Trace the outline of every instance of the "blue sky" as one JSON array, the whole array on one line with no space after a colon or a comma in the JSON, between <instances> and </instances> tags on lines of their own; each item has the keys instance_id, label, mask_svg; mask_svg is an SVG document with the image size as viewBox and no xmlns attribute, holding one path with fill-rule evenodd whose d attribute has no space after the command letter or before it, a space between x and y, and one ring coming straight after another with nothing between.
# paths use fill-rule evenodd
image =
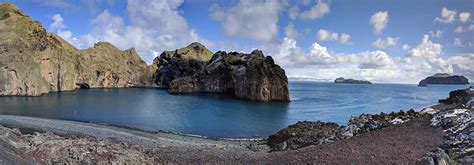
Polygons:
<instances>
[{"instance_id":1,"label":"blue sky","mask_svg":"<svg viewBox=\"0 0 474 165\"><path fill-rule=\"evenodd\" d=\"M362 0L354 1L332 0L302 0L298 1L282 0L231 0L227 1L213 0L138 0L134 1L102 0L37 0L25 1L7 0L6 2L14 3L35 20L39 20L48 31L58 34L79 48L91 47L96 41L109 41L121 49L136 47L143 59L149 62L162 51L176 49L195 41L202 42L212 50L247 51L257 48L274 57L276 61L286 69L288 77L295 78L331 79L341 76L370 80L378 82L416 83L420 78L439 72L445 72L464 75L470 78L474 78L474 38L474 0L458 0L454 1L440 0Z\"/></svg>"}]
</instances>

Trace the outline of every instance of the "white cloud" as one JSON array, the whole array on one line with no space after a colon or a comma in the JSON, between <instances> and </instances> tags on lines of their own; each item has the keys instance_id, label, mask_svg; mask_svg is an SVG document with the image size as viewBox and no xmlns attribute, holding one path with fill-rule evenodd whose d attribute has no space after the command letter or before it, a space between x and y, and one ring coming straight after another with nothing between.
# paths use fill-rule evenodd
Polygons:
<instances>
[{"instance_id":1,"label":"white cloud","mask_svg":"<svg viewBox=\"0 0 474 165\"><path fill-rule=\"evenodd\" d=\"M384 40L380 38L373 42L372 45L377 48L383 49L397 45L399 38L400 37L388 37Z\"/></svg>"},{"instance_id":2,"label":"white cloud","mask_svg":"<svg viewBox=\"0 0 474 165\"><path fill-rule=\"evenodd\" d=\"M318 40L321 41L338 41L341 43L346 44L350 44L349 39L350 41L351 36L350 35L345 33L341 33L341 34L329 31L324 29L320 29L317 33Z\"/></svg>"},{"instance_id":3,"label":"white cloud","mask_svg":"<svg viewBox=\"0 0 474 165\"><path fill-rule=\"evenodd\" d=\"M291 22L285 29L285 35L290 38L295 39L298 35L298 33L295 29L293 24Z\"/></svg>"},{"instance_id":4,"label":"white cloud","mask_svg":"<svg viewBox=\"0 0 474 165\"><path fill-rule=\"evenodd\" d=\"M471 31L474 31L474 24L472 24L467 28Z\"/></svg>"},{"instance_id":5,"label":"white cloud","mask_svg":"<svg viewBox=\"0 0 474 165\"><path fill-rule=\"evenodd\" d=\"M430 39L429 41L429 35L424 35L421 43L419 44L415 47L410 50L409 51L407 55L409 57L436 57L441 53L442 49L442 45L437 43L433 43Z\"/></svg>"},{"instance_id":6,"label":"white cloud","mask_svg":"<svg viewBox=\"0 0 474 165\"><path fill-rule=\"evenodd\" d=\"M387 11L381 11L374 13L371 17L369 22L373 25L374 30L377 34L381 34L383 29L385 29L386 26L389 20L389 16Z\"/></svg>"},{"instance_id":7,"label":"white cloud","mask_svg":"<svg viewBox=\"0 0 474 165\"><path fill-rule=\"evenodd\" d=\"M435 30L437 31L430 31L429 33L430 37L437 38L441 38L444 32L445 31L439 30Z\"/></svg>"},{"instance_id":8,"label":"white cloud","mask_svg":"<svg viewBox=\"0 0 474 165\"><path fill-rule=\"evenodd\" d=\"M469 21L470 19L470 13L466 12L461 12L459 15L459 17L460 21L464 23Z\"/></svg>"},{"instance_id":9,"label":"white cloud","mask_svg":"<svg viewBox=\"0 0 474 165\"><path fill-rule=\"evenodd\" d=\"M411 48L408 44L403 44L402 48L403 50L407 50Z\"/></svg>"},{"instance_id":10,"label":"white cloud","mask_svg":"<svg viewBox=\"0 0 474 165\"><path fill-rule=\"evenodd\" d=\"M436 17L434 21L436 22L445 23L451 23L455 21L456 14L457 12L453 10L450 10L444 7L443 8L441 12L441 19L440 17Z\"/></svg>"},{"instance_id":11,"label":"white cloud","mask_svg":"<svg viewBox=\"0 0 474 165\"><path fill-rule=\"evenodd\" d=\"M289 18L292 20L294 20L298 17L299 13L299 9L298 6L295 6L291 7L288 11Z\"/></svg>"},{"instance_id":12,"label":"white cloud","mask_svg":"<svg viewBox=\"0 0 474 165\"><path fill-rule=\"evenodd\" d=\"M330 8L329 3L325 2L321 1L323 0L318 0L318 1L310 10L302 12L300 15L300 18L304 19L308 19L313 20L323 17L324 15L329 13L330 12Z\"/></svg>"},{"instance_id":13,"label":"white cloud","mask_svg":"<svg viewBox=\"0 0 474 165\"><path fill-rule=\"evenodd\" d=\"M465 31L463 28L464 27L458 26L454 31L457 33L461 33Z\"/></svg>"},{"instance_id":14,"label":"white cloud","mask_svg":"<svg viewBox=\"0 0 474 165\"><path fill-rule=\"evenodd\" d=\"M229 9L223 9L217 5L213 5L210 10L214 19L221 22L223 31L225 35L235 37L240 37L247 38L259 41L270 41L275 39L277 35L278 31L278 27L277 23L279 19L279 15L283 8L282 4L278 1L269 1L247 0L240 0L237 4Z\"/></svg>"},{"instance_id":15,"label":"white cloud","mask_svg":"<svg viewBox=\"0 0 474 165\"><path fill-rule=\"evenodd\" d=\"M83 35L76 37L68 31L61 30L54 32L70 42L75 46L82 49L90 47L95 43L99 41L105 41L113 44L123 50L133 47L137 50L139 54L146 62L150 63L157 52L161 52L165 50L172 50L196 41L211 45L209 41L199 38L195 30L189 28L185 19L178 13L178 7L184 2L181 0L163 1L159 0L153 0L137 1L129 0L127 3L128 18L132 24L126 26L123 18L115 15L106 10L98 14L92 21L92 27L90 31ZM50 26L53 27L59 27L60 23ZM65 20L59 19L55 22L62 22Z\"/></svg>"},{"instance_id":16,"label":"white cloud","mask_svg":"<svg viewBox=\"0 0 474 165\"><path fill-rule=\"evenodd\" d=\"M64 23L64 21L63 17L59 14L56 14L52 16L53 23L49 26L49 30L54 32L60 30L65 29L66 27Z\"/></svg>"},{"instance_id":17,"label":"white cloud","mask_svg":"<svg viewBox=\"0 0 474 165\"><path fill-rule=\"evenodd\" d=\"M463 47L462 42L460 38L455 38L454 41L453 45L459 47Z\"/></svg>"}]
</instances>

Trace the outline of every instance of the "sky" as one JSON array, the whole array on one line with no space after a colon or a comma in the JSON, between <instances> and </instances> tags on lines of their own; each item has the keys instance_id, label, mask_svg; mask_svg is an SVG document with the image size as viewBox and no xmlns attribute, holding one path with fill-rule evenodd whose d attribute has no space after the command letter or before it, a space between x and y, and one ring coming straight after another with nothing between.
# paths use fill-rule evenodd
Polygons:
<instances>
[{"instance_id":1,"label":"sky","mask_svg":"<svg viewBox=\"0 0 474 165\"><path fill-rule=\"evenodd\" d=\"M307 79L331 81L338 77L361 79L382 83L416 83L427 76L442 72L451 74L464 75L474 82L474 0L359 0L355 1L337 0L127 0L2 0L16 5L34 19L40 21L46 30L62 37L79 49L89 48L99 41L110 42L123 50L134 47L145 61L149 63L164 50L172 50L186 46L193 42L201 42L214 52L219 50L245 52L250 52L254 49L260 49L267 55L272 56L276 62L286 70L287 76L291 79Z\"/></svg>"}]
</instances>

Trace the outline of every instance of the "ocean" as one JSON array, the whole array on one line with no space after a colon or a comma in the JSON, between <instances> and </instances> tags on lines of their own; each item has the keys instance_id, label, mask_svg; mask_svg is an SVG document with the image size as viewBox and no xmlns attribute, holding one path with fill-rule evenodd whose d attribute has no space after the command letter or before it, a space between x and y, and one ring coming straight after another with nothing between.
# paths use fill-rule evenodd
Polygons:
<instances>
[{"instance_id":1,"label":"ocean","mask_svg":"<svg viewBox=\"0 0 474 165\"><path fill-rule=\"evenodd\" d=\"M437 103L437 99L446 98L451 90L466 88L469 85L431 85L427 87L419 87L415 85L399 84L342 84L315 82L289 81L291 103L266 103L246 101L213 94L171 95L162 89L144 88L110 89L82 89L72 92L51 93L38 97L0 97L0 114L30 116L52 118L104 124L150 131L163 131L204 136L214 138L257 138L266 137L298 121L318 121L334 122L345 125L349 118L364 113L375 114L375 113L414 109L416 110Z\"/></svg>"}]
</instances>

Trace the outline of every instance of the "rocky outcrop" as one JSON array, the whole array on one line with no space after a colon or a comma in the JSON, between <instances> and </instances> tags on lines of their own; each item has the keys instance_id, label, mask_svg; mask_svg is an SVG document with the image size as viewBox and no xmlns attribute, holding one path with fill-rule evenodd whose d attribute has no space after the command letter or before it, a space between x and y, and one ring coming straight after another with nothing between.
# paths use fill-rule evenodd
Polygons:
<instances>
[{"instance_id":1,"label":"rocky outcrop","mask_svg":"<svg viewBox=\"0 0 474 165\"><path fill-rule=\"evenodd\" d=\"M59 37L51 33L47 33L38 21L34 21L15 6L10 4L0 4L0 35L2 39L0 41L0 95L8 95L37 96L49 92L75 90L75 64L78 52L75 48Z\"/></svg>"},{"instance_id":2,"label":"rocky outcrop","mask_svg":"<svg viewBox=\"0 0 474 165\"><path fill-rule=\"evenodd\" d=\"M213 55L207 48L198 43L193 43L186 47L172 51L165 51L158 57L154 59L153 64L149 66L139 57L134 48L122 51L109 43L99 42L89 49L79 50L54 34L46 32L39 22L34 21L15 6L10 4L0 4L0 35L2 39L0 43L0 96L37 96L49 92L68 91L80 88L112 88L154 86L169 87L169 92L174 93L205 92L226 93L245 99L259 101L289 101L288 88L288 81L283 69L276 65L271 57L265 57L261 51L255 51L250 54L219 52Z\"/></svg>"},{"instance_id":3,"label":"rocky outcrop","mask_svg":"<svg viewBox=\"0 0 474 165\"><path fill-rule=\"evenodd\" d=\"M156 85L164 87L168 87L170 83L174 80L182 77L191 76L204 69L204 65L211 59L213 53L200 43L193 43L188 46L174 51L165 51L158 57L154 59L152 66L155 70L153 77L153 81Z\"/></svg>"},{"instance_id":4,"label":"rocky outcrop","mask_svg":"<svg viewBox=\"0 0 474 165\"><path fill-rule=\"evenodd\" d=\"M452 76L446 73L439 73L432 76L430 76L420 81L418 86L425 87L429 84L469 84L469 82L467 78L463 76L456 75Z\"/></svg>"},{"instance_id":5,"label":"rocky outcrop","mask_svg":"<svg viewBox=\"0 0 474 165\"><path fill-rule=\"evenodd\" d=\"M336 81L333 82L337 83L341 83L354 84L373 84L369 81L361 80L350 79L346 79L342 77L340 77L334 80Z\"/></svg>"},{"instance_id":6,"label":"rocky outcrop","mask_svg":"<svg viewBox=\"0 0 474 165\"><path fill-rule=\"evenodd\" d=\"M137 145L133 145L122 142L116 142L107 139L103 140L92 138L74 136L70 137L59 136L49 132L45 133L33 132L24 133L16 128L8 128L0 125L0 140L2 144L23 152L30 157L35 158L38 162L26 164L138 164L154 164L161 161L154 155L158 154L158 149L151 149L142 147Z\"/></svg>"},{"instance_id":7,"label":"rocky outcrop","mask_svg":"<svg viewBox=\"0 0 474 165\"><path fill-rule=\"evenodd\" d=\"M285 72L281 67L274 63L273 59L269 56L264 56L261 51L256 50L249 54L233 52L228 53L226 52L220 51L214 54L209 62L204 68L205 69L191 76L184 77L173 80L170 84L169 92L174 93L193 93L197 92L212 93L224 93L244 99L256 101L289 101L288 82Z\"/></svg>"},{"instance_id":8,"label":"rocky outcrop","mask_svg":"<svg viewBox=\"0 0 474 165\"><path fill-rule=\"evenodd\" d=\"M78 60L76 63L77 75L76 82L77 88L109 88L126 87L149 86L152 84L152 78L147 65L139 56L133 48L123 51L120 50L111 44L106 42L100 42L95 44L93 48L86 49L80 51Z\"/></svg>"},{"instance_id":9,"label":"rocky outcrop","mask_svg":"<svg viewBox=\"0 0 474 165\"><path fill-rule=\"evenodd\" d=\"M318 145L348 138L372 131L387 127L394 125L401 124L406 122L423 116L424 115L413 110L408 111L401 111L397 113L382 113L373 115L367 114L363 114L359 116L351 117L347 125L343 126L340 126L335 123L318 121L314 122L303 121L287 127L277 132L276 134L269 136L267 143L274 151L288 150L292 150L312 145Z\"/></svg>"},{"instance_id":10,"label":"rocky outcrop","mask_svg":"<svg viewBox=\"0 0 474 165\"><path fill-rule=\"evenodd\" d=\"M470 105L470 102L471 100L474 96L474 91L470 88L468 89L463 89L451 91L449 94L449 97L445 99L441 99L440 98L439 103L455 105L459 107L465 107Z\"/></svg>"},{"instance_id":11,"label":"rocky outcrop","mask_svg":"<svg viewBox=\"0 0 474 165\"><path fill-rule=\"evenodd\" d=\"M108 43L98 43L93 48L82 50L77 49L56 35L47 32L38 21L34 21L15 6L11 4L0 4L0 35L2 39L0 42L0 96L16 95L17 96L37 96L48 92L67 91L73 90L77 88L89 88L147 86L151 84L152 73L150 72L146 63L142 61L133 48L125 51L121 51Z\"/></svg>"}]
</instances>

